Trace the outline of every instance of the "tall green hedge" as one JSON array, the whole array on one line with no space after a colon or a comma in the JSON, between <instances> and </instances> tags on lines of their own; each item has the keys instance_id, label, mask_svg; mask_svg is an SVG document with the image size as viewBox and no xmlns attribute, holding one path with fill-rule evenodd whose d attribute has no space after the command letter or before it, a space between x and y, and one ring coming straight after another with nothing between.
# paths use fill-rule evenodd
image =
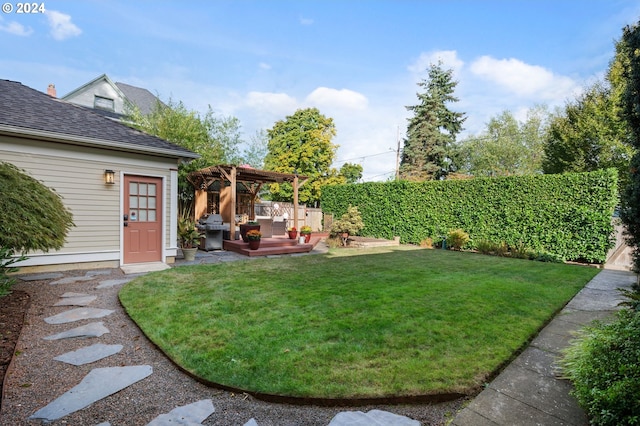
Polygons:
<instances>
[{"instance_id":1,"label":"tall green hedge","mask_svg":"<svg viewBox=\"0 0 640 426\"><path fill-rule=\"evenodd\" d=\"M322 211L340 217L350 205L358 206L365 224L364 235L386 238L400 237L401 242L416 244L429 237L438 242L451 229L461 228L471 236L471 248L479 241L505 242L510 245L524 244L530 250L555 254L565 259L601 263L605 261L608 250L612 247L612 217L617 201L617 173L614 168L585 173L574 173L460 180L415 182L398 181L329 186L322 188Z\"/></svg>"}]
</instances>

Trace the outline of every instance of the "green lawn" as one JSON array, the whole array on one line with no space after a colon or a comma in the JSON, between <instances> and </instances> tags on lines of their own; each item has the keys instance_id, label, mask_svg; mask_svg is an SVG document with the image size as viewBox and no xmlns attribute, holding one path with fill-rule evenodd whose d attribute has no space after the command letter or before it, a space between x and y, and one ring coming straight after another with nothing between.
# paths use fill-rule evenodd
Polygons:
<instances>
[{"instance_id":1,"label":"green lawn","mask_svg":"<svg viewBox=\"0 0 640 426\"><path fill-rule=\"evenodd\" d=\"M335 250L326 255L258 259L223 264L182 267L143 276L127 284L119 294L127 311L149 338L185 369L205 380L245 390L280 395L329 398L425 395L450 392L468 392L482 385L487 377L520 350L550 318L599 271L593 268L487 256L471 253L396 247L392 248Z\"/></svg>"}]
</instances>

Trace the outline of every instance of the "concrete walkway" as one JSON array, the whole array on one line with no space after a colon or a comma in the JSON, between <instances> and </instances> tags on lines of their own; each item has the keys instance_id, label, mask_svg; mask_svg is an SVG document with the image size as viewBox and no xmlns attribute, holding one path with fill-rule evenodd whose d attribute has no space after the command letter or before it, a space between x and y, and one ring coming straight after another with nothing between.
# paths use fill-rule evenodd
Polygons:
<instances>
[{"instance_id":1,"label":"concrete walkway","mask_svg":"<svg viewBox=\"0 0 640 426\"><path fill-rule=\"evenodd\" d=\"M570 394L572 387L570 382L561 378L561 373L555 363L562 350L568 346L576 331L595 320L609 317L619 308L618 304L623 300L617 288L630 288L636 281L636 274L626 271L605 269L590 281L542 331L532 342L528 348L496 378L465 408L459 412L451 424L453 426L483 426L570 425L581 426L589 424L585 413Z\"/></svg>"}]
</instances>

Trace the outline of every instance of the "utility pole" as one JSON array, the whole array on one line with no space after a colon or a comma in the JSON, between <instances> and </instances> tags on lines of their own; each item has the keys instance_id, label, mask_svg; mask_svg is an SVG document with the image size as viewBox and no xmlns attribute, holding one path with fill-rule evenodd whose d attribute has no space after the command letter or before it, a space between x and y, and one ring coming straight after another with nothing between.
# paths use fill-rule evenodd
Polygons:
<instances>
[{"instance_id":1,"label":"utility pole","mask_svg":"<svg viewBox=\"0 0 640 426\"><path fill-rule=\"evenodd\" d=\"M400 153L400 145L399 130L399 126L397 126L397 140L396 159L396 160L395 180L399 180L399 173Z\"/></svg>"}]
</instances>

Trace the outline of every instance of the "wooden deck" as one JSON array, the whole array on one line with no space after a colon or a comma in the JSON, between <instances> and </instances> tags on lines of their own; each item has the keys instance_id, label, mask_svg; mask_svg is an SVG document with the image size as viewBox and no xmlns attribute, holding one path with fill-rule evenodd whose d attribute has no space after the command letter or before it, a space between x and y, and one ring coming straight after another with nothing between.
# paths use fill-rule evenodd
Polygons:
<instances>
[{"instance_id":1,"label":"wooden deck","mask_svg":"<svg viewBox=\"0 0 640 426\"><path fill-rule=\"evenodd\" d=\"M301 253L307 253L313 250L314 246L323 239L327 234L313 233L309 243L300 244L297 239L290 239L285 235L261 239L260 247L256 250L250 250L247 243L243 242L241 239L237 240L223 240L223 249L248 256L262 256Z\"/></svg>"}]
</instances>

